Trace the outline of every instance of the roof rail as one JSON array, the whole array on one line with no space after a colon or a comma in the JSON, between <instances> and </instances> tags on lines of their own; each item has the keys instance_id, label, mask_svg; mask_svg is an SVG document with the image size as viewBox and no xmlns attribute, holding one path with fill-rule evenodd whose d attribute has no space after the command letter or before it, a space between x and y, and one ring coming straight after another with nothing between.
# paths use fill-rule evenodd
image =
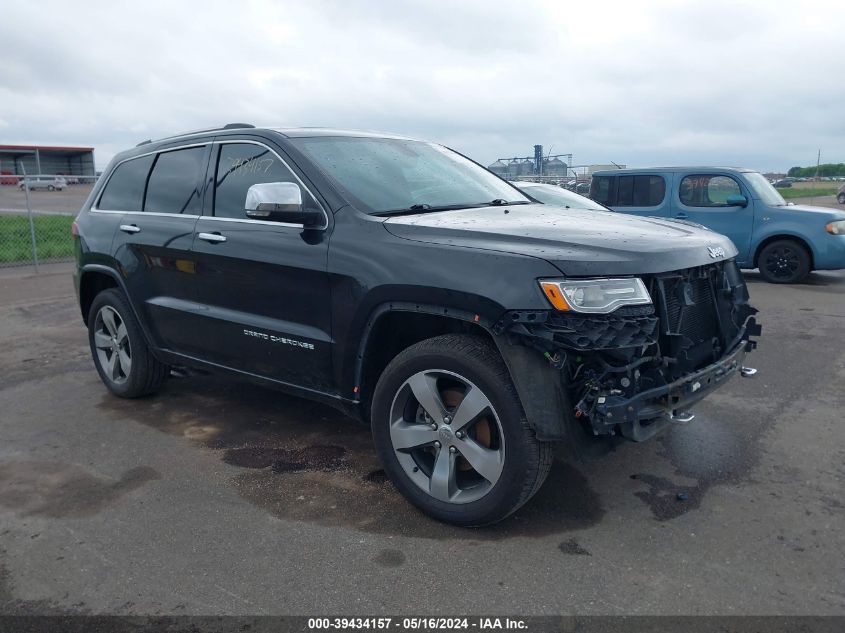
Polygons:
<instances>
[{"instance_id":1,"label":"roof rail","mask_svg":"<svg viewBox=\"0 0 845 633\"><path fill-rule=\"evenodd\" d=\"M223 130L255 128L254 125L246 123L228 123L221 127L215 127L195 130L156 139L158 141L168 140L186 136ZM136 147L153 142L152 139L148 139L136 145Z\"/></svg>"}]
</instances>

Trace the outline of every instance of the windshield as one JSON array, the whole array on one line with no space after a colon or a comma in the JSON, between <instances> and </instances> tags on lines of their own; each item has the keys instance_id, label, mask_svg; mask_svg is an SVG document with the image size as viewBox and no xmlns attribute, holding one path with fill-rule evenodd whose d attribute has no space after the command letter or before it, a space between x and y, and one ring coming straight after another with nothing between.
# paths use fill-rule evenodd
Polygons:
<instances>
[{"instance_id":1,"label":"windshield","mask_svg":"<svg viewBox=\"0 0 845 633\"><path fill-rule=\"evenodd\" d=\"M586 197L556 186L550 185L538 185L521 187L517 185L523 192L545 204L564 206L575 208L598 210L607 211L607 208Z\"/></svg>"},{"instance_id":2,"label":"windshield","mask_svg":"<svg viewBox=\"0 0 845 633\"><path fill-rule=\"evenodd\" d=\"M291 139L292 143L310 159L363 211L370 213L437 210L441 208L458 208L508 203L525 204L531 202L517 190L490 172L460 155L438 145L418 141L378 138L342 137L311 137Z\"/></svg>"},{"instance_id":3,"label":"windshield","mask_svg":"<svg viewBox=\"0 0 845 633\"><path fill-rule=\"evenodd\" d=\"M766 204L772 206L785 206L786 202L779 192L770 184L766 178L759 173L755 172L743 173L745 179L757 197Z\"/></svg>"}]
</instances>

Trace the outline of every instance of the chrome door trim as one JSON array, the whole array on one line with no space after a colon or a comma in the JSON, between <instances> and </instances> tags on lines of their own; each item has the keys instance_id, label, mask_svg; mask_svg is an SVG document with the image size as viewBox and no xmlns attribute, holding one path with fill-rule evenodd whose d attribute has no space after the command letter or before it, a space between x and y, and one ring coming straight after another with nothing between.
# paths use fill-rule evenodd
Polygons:
<instances>
[{"instance_id":1,"label":"chrome door trim","mask_svg":"<svg viewBox=\"0 0 845 633\"><path fill-rule=\"evenodd\" d=\"M164 149L150 151L123 159L112 168L103 184L96 201L88 211L94 213L112 213L171 217L176 216L184 218L203 219L218 221L225 221L303 229L304 225L300 223L290 223L256 220L245 218L225 218L208 215L185 214L137 211L124 211L108 209L101 209L97 206L112 176L118 167L126 162L148 156L195 147L212 146L227 144L251 144L263 147L275 155L278 159L294 177L299 185L314 199L324 216L324 225L320 227L312 227L316 230L326 230L329 225L329 217L321 201L300 178L285 160L271 147L261 142L249 139L233 139L217 140L181 145Z\"/></svg>"},{"instance_id":2,"label":"chrome door trim","mask_svg":"<svg viewBox=\"0 0 845 633\"><path fill-rule=\"evenodd\" d=\"M126 158L117 163L110 171L99 192L96 200L89 210L91 212L99 212L104 213L108 212L117 213L131 213L146 214L142 211L124 211L105 209L99 209L98 205L103 194L112 176L119 166L129 161L156 154L196 147L201 147L213 144L211 140L205 142L181 145L164 149L154 150ZM166 216L179 215L182 217L200 217L196 216L171 213L149 212L148 215L168 215Z\"/></svg>"},{"instance_id":3,"label":"chrome door trim","mask_svg":"<svg viewBox=\"0 0 845 633\"><path fill-rule=\"evenodd\" d=\"M203 216L192 214L182 214L174 213L154 212L132 211L102 210L91 208L89 212L93 213L110 214L132 215L143 216L177 217L182 218L198 219Z\"/></svg>"},{"instance_id":4,"label":"chrome door trim","mask_svg":"<svg viewBox=\"0 0 845 633\"><path fill-rule=\"evenodd\" d=\"M257 220L246 218L242 219L238 218L228 218L209 216L200 216L200 219L205 220L211 220L221 222L231 222L251 224L297 228L303 229L303 224L278 222L263 220Z\"/></svg>"}]
</instances>

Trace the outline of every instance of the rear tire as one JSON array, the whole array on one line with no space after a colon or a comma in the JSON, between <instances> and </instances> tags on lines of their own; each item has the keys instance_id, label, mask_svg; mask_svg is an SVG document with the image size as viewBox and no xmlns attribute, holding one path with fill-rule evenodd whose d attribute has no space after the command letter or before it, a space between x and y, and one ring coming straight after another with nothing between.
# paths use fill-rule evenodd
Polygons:
<instances>
[{"instance_id":1,"label":"rear tire","mask_svg":"<svg viewBox=\"0 0 845 633\"><path fill-rule=\"evenodd\" d=\"M552 443L539 441L528 424L506 366L495 347L484 338L466 335L443 335L412 345L394 358L380 376L373 398L371 423L375 446L388 477L405 497L424 512L441 521L461 526L480 526L500 521L518 509L536 493L548 474L553 460Z\"/></svg>"},{"instance_id":2,"label":"rear tire","mask_svg":"<svg viewBox=\"0 0 845 633\"><path fill-rule=\"evenodd\" d=\"M775 241L765 246L758 256L758 267L762 277L770 283L787 284L801 283L810 271L810 255L804 247L794 240L785 239Z\"/></svg>"},{"instance_id":3,"label":"rear tire","mask_svg":"<svg viewBox=\"0 0 845 633\"><path fill-rule=\"evenodd\" d=\"M845 204L845 193L840 193L837 197L838 202L841 204Z\"/></svg>"},{"instance_id":4,"label":"rear tire","mask_svg":"<svg viewBox=\"0 0 845 633\"><path fill-rule=\"evenodd\" d=\"M159 390L169 375L169 368L154 357L147 344L140 325L123 293L114 287L98 293L93 302L88 315L89 342L95 366L102 381L113 394L123 398L135 398L151 394Z\"/></svg>"}]
</instances>

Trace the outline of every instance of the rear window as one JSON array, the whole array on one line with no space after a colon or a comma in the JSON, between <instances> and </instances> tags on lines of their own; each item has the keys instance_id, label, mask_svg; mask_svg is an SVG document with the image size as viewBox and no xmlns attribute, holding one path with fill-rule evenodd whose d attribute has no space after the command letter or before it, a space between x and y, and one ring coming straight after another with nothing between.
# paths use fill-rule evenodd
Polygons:
<instances>
[{"instance_id":1,"label":"rear window","mask_svg":"<svg viewBox=\"0 0 845 633\"><path fill-rule=\"evenodd\" d=\"M617 199L614 206L648 207L660 205L665 197L665 181L661 176L651 175L639 175L631 176L619 176Z\"/></svg>"},{"instance_id":2,"label":"rear window","mask_svg":"<svg viewBox=\"0 0 845 633\"><path fill-rule=\"evenodd\" d=\"M164 152L159 154L152 170L147 188L144 210L150 212L181 214L199 214L201 210L200 173L205 164L206 146Z\"/></svg>"},{"instance_id":3,"label":"rear window","mask_svg":"<svg viewBox=\"0 0 845 633\"><path fill-rule=\"evenodd\" d=\"M610 206L611 204L610 196L611 188L611 184L613 177L602 176L600 177L593 177L591 184L591 188L590 197L597 202L606 206Z\"/></svg>"},{"instance_id":4,"label":"rear window","mask_svg":"<svg viewBox=\"0 0 845 633\"><path fill-rule=\"evenodd\" d=\"M593 178L591 189L591 196L595 201L607 206L616 207L648 207L659 206L664 200L666 191L664 177L657 175L622 175L618 176L599 176Z\"/></svg>"},{"instance_id":5,"label":"rear window","mask_svg":"<svg viewBox=\"0 0 845 633\"><path fill-rule=\"evenodd\" d=\"M154 157L150 155L129 160L120 164L113 172L107 183L97 207L104 210L131 211L141 211L143 207L143 198L146 182Z\"/></svg>"}]
</instances>

